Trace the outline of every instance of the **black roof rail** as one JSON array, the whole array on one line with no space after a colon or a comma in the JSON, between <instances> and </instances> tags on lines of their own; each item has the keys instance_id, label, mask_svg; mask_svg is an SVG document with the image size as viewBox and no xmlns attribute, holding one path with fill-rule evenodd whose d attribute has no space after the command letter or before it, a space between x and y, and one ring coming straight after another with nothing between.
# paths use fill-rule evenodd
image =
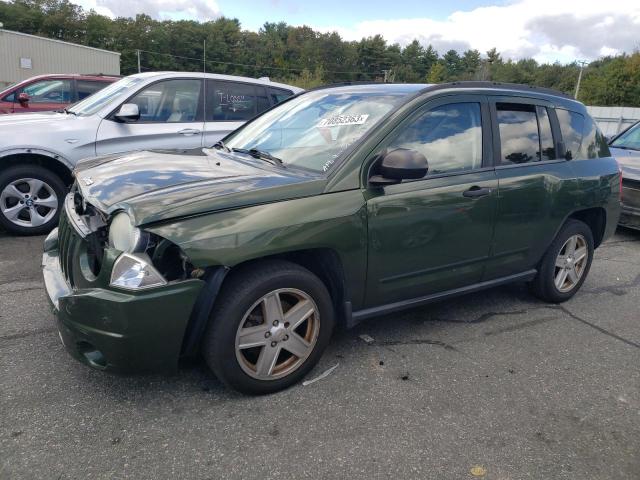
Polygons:
<instances>
[{"instance_id":1,"label":"black roof rail","mask_svg":"<svg viewBox=\"0 0 640 480\"><path fill-rule=\"evenodd\" d=\"M451 88L498 88L507 90L526 91L531 91L548 94L576 101L572 96L560 91L544 87L539 87L531 85L512 83L489 81L455 81L453 82L436 84L425 88L422 92Z\"/></svg>"}]
</instances>

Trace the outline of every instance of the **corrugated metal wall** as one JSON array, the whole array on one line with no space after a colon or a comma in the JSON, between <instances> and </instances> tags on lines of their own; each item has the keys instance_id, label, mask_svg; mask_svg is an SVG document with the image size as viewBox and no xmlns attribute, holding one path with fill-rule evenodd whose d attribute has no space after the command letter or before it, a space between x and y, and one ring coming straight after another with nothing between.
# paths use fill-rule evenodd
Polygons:
<instances>
[{"instance_id":1,"label":"corrugated metal wall","mask_svg":"<svg viewBox=\"0 0 640 480\"><path fill-rule=\"evenodd\" d=\"M586 106L587 110L597 123L604 135L612 137L640 119L640 108L626 107L613 107L591 106Z\"/></svg>"},{"instance_id":2,"label":"corrugated metal wall","mask_svg":"<svg viewBox=\"0 0 640 480\"><path fill-rule=\"evenodd\" d=\"M35 75L55 73L87 73L120 74L120 53L112 52L83 46L0 29L0 86L26 79Z\"/></svg>"}]
</instances>

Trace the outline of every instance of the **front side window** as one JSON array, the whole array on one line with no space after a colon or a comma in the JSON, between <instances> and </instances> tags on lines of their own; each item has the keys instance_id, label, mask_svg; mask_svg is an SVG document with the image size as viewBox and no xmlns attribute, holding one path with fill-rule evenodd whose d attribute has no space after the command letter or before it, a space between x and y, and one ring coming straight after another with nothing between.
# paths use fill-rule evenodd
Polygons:
<instances>
[{"instance_id":1,"label":"front side window","mask_svg":"<svg viewBox=\"0 0 640 480\"><path fill-rule=\"evenodd\" d=\"M92 81L82 80L77 80L76 84L77 94L78 100L81 101L97 92L109 84L105 82Z\"/></svg>"},{"instance_id":2,"label":"front side window","mask_svg":"<svg viewBox=\"0 0 640 480\"><path fill-rule=\"evenodd\" d=\"M201 81L196 79L178 79L157 82L143 89L126 103L137 104L140 114L139 123L185 123L198 121L200 101Z\"/></svg>"},{"instance_id":3,"label":"front side window","mask_svg":"<svg viewBox=\"0 0 640 480\"><path fill-rule=\"evenodd\" d=\"M612 142L610 146L617 148L629 149L636 150L640 150L640 122L634 126L623 133Z\"/></svg>"},{"instance_id":4,"label":"front side window","mask_svg":"<svg viewBox=\"0 0 640 480\"><path fill-rule=\"evenodd\" d=\"M71 99L71 81L61 79L59 80L45 80L35 82L23 88L21 93L26 93L29 97L29 103L56 103L63 104L70 103Z\"/></svg>"},{"instance_id":5,"label":"front side window","mask_svg":"<svg viewBox=\"0 0 640 480\"><path fill-rule=\"evenodd\" d=\"M266 151L282 160L285 165L293 165L325 173L341 160L349 147L359 140L369 131L388 113L402 103L407 91L378 91L373 87L351 90L320 90L306 93L294 99L275 107L225 139L228 148L255 149Z\"/></svg>"},{"instance_id":6,"label":"front side window","mask_svg":"<svg viewBox=\"0 0 640 480\"><path fill-rule=\"evenodd\" d=\"M481 108L479 103L456 103L439 106L428 111L409 123L388 147L389 150L403 148L415 150L423 154L428 159L428 174L436 174L476 169L482 166L482 143Z\"/></svg>"}]
</instances>

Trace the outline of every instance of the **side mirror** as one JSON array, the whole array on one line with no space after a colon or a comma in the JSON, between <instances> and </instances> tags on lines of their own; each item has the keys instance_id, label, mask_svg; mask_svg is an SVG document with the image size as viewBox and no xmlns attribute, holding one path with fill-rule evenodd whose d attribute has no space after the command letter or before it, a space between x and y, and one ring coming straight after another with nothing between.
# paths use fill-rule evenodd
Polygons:
<instances>
[{"instance_id":1,"label":"side mirror","mask_svg":"<svg viewBox=\"0 0 640 480\"><path fill-rule=\"evenodd\" d=\"M23 92L18 94L18 102L23 106L29 103L30 97L27 93Z\"/></svg>"},{"instance_id":2,"label":"side mirror","mask_svg":"<svg viewBox=\"0 0 640 480\"><path fill-rule=\"evenodd\" d=\"M375 174L369 178L370 185L383 185L399 183L403 180L408 179L418 179L422 178L427 174L428 168L428 162L426 157L421 153L412 149L399 148L383 154L382 158L374 168Z\"/></svg>"},{"instance_id":3,"label":"side mirror","mask_svg":"<svg viewBox=\"0 0 640 480\"><path fill-rule=\"evenodd\" d=\"M114 116L115 119L122 122L128 123L137 121L140 117L138 105L130 103L122 105L118 111Z\"/></svg>"}]
</instances>

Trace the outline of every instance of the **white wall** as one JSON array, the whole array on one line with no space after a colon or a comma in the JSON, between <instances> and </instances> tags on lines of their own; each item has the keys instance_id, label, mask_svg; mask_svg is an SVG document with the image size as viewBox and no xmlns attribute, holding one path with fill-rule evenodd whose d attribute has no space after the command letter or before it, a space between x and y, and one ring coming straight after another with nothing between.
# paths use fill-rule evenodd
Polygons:
<instances>
[{"instance_id":1,"label":"white wall","mask_svg":"<svg viewBox=\"0 0 640 480\"><path fill-rule=\"evenodd\" d=\"M613 107L591 106L586 106L587 110L597 123L604 134L609 137L615 135L640 119L640 108L628 107Z\"/></svg>"}]
</instances>

